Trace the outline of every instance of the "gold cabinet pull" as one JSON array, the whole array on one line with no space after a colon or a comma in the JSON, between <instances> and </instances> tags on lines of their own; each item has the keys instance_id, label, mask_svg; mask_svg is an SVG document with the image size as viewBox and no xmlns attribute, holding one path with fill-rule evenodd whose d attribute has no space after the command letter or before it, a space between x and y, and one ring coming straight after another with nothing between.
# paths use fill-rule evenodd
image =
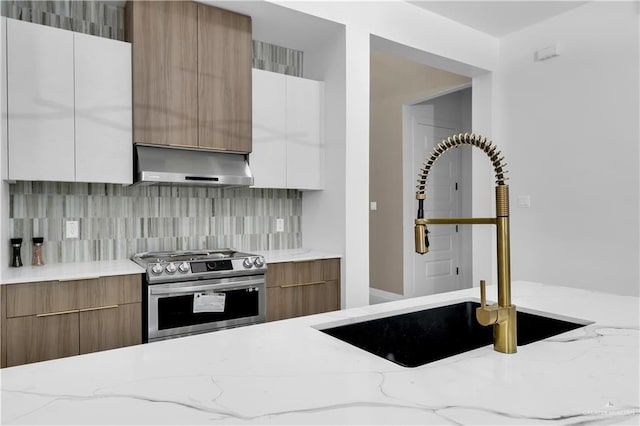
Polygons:
<instances>
[{"instance_id":1,"label":"gold cabinet pull","mask_svg":"<svg viewBox=\"0 0 640 426\"><path fill-rule=\"evenodd\" d=\"M185 148L198 149L199 147L198 145L180 144L170 143L172 144L167 144L167 146L174 147ZM162 146L161 144L160 146Z\"/></svg>"},{"instance_id":2,"label":"gold cabinet pull","mask_svg":"<svg viewBox=\"0 0 640 426\"><path fill-rule=\"evenodd\" d=\"M84 276L86 277L82 277L63 279L59 279L58 282L70 282L75 281L90 280L102 278L99 276Z\"/></svg>"},{"instance_id":3,"label":"gold cabinet pull","mask_svg":"<svg viewBox=\"0 0 640 426\"><path fill-rule=\"evenodd\" d=\"M303 286L314 285L324 284L327 282L325 281L316 281L314 282L298 283L292 284L280 285L281 288L286 288Z\"/></svg>"},{"instance_id":4,"label":"gold cabinet pull","mask_svg":"<svg viewBox=\"0 0 640 426\"><path fill-rule=\"evenodd\" d=\"M116 304L116 305L103 306L99 307L87 308L80 309L79 312L84 312L100 310L117 308L120 306Z\"/></svg>"},{"instance_id":5,"label":"gold cabinet pull","mask_svg":"<svg viewBox=\"0 0 640 426\"><path fill-rule=\"evenodd\" d=\"M49 313L40 314L37 314L36 317L46 317L51 316L68 314L73 313L77 313L80 311L77 309L73 310L62 311Z\"/></svg>"}]
</instances>

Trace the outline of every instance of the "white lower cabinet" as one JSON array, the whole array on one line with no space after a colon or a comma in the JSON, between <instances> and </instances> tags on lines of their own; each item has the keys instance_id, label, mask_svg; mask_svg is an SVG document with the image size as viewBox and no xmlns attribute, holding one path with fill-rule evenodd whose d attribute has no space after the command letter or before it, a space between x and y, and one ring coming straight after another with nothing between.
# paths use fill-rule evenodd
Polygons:
<instances>
[{"instance_id":1,"label":"white lower cabinet","mask_svg":"<svg viewBox=\"0 0 640 426\"><path fill-rule=\"evenodd\" d=\"M7 113L8 129L8 180L107 182L112 183L132 183L131 92L131 44L7 18L7 73L8 95Z\"/></svg>"},{"instance_id":2,"label":"white lower cabinet","mask_svg":"<svg viewBox=\"0 0 640 426\"><path fill-rule=\"evenodd\" d=\"M323 189L323 123L324 83L317 81L254 69L253 76L253 150L250 156L250 163L254 178L254 187L263 188L283 188L309 190Z\"/></svg>"}]
</instances>

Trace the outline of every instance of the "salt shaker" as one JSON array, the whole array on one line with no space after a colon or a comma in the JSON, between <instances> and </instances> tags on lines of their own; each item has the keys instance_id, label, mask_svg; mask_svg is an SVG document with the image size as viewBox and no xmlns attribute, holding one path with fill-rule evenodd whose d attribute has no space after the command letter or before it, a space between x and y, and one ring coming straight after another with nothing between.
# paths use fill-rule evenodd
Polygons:
<instances>
[{"instance_id":1,"label":"salt shaker","mask_svg":"<svg viewBox=\"0 0 640 426\"><path fill-rule=\"evenodd\" d=\"M35 237L33 238L32 238L34 246L33 259L32 264L35 266L44 266L42 250L43 241L43 237Z\"/></svg>"},{"instance_id":2,"label":"salt shaker","mask_svg":"<svg viewBox=\"0 0 640 426\"><path fill-rule=\"evenodd\" d=\"M22 238L11 238L10 241L11 241L12 249L12 255L11 266L14 267L20 267L24 264L22 264L21 255L21 250Z\"/></svg>"}]
</instances>

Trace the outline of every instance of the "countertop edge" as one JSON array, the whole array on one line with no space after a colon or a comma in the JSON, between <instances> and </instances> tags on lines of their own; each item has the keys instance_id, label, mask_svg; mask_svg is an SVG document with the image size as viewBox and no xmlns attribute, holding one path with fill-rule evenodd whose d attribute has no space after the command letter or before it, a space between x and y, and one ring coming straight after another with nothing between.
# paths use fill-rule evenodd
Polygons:
<instances>
[{"instance_id":1,"label":"countertop edge","mask_svg":"<svg viewBox=\"0 0 640 426\"><path fill-rule=\"evenodd\" d=\"M25 266L18 268L10 268L3 270L0 282L1 285L20 284L31 282L66 280L89 279L110 276L137 274L145 273L144 269L132 261L127 259L119 260L82 262L50 264L42 266Z\"/></svg>"},{"instance_id":2,"label":"countertop edge","mask_svg":"<svg viewBox=\"0 0 640 426\"><path fill-rule=\"evenodd\" d=\"M267 264L272 263L299 262L302 261L308 261L326 259L342 258L342 254L333 253L310 249L301 248L301 249L275 250L253 251L252 254L260 255L264 257Z\"/></svg>"}]
</instances>

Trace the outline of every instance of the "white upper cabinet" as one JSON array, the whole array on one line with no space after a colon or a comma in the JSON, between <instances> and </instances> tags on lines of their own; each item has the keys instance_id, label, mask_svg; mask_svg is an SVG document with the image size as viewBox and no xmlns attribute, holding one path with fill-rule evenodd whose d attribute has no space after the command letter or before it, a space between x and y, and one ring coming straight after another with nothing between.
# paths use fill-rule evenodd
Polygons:
<instances>
[{"instance_id":1,"label":"white upper cabinet","mask_svg":"<svg viewBox=\"0 0 640 426\"><path fill-rule=\"evenodd\" d=\"M7 134L7 82L7 78L1 78L0 85L1 118L0 135L0 163L0 179L8 179L7 165L8 167ZM0 30L2 33L0 37L0 63L1 68L4 72L0 73L3 77L6 70L6 33L7 18L3 16L0 16Z\"/></svg>"},{"instance_id":2,"label":"white upper cabinet","mask_svg":"<svg viewBox=\"0 0 640 426\"><path fill-rule=\"evenodd\" d=\"M8 180L68 181L124 183L132 183L131 92L131 44L11 19L7 19L8 147Z\"/></svg>"},{"instance_id":3,"label":"white upper cabinet","mask_svg":"<svg viewBox=\"0 0 640 426\"><path fill-rule=\"evenodd\" d=\"M287 122L286 126L287 144L287 181L289 187L303 189L322 189L322 157L323 153L322 136L323 132L322 119L324 83L290 76L287 76L286 98Z\"/></svg>"},{"instance_id":4,"label":"white upper cabinet","mask_svg":"<svg viewBox=\"0 0 640 426\"><path fill-rule=\"evenodd\" d=\"M254 178L254 187L269 188L287 188L286 159L287 152L286 139L286 82L284 75L280 74L253 69L252 94L252 103L253 149L250 155L250 165Z\"/></svg>"},{"instance_id":5,"label":"white upper cabinet","mask_svg":"<svg viewBox=\"0 0 640 426\"><path fill-rule=\"evenodd\" d=\"M323 103L324 83L272 72L253 69L253 151L250 155L250 163L254 178L254 187L270 188L311 189L322 189L323 181Z\"/></svg>"},{"instance_id":6,"label":"white upper cabinet","mask_svg":"<svg viewBox=\"0 0 640 426\"><path fill-rule=\"evenodd\" d=\"M8 134L8 178L14 180L40 180L71 181L75 180L74 139L74 89L73 66L73 33L41 25L11 19L7 19Z\"/></svg>"},{"instance_id":7,"label":"white upper cabinet","mask_svg":"<svg viewBox=\"0 0 640 426\"><path fill-rule=\"evenodd\" d=\"M76 181L89 182L131 183L133 174L132 165L133 151L132 137L131 44L83 34L75 33L75 103Z\"/></svg>"}]
</instances>

